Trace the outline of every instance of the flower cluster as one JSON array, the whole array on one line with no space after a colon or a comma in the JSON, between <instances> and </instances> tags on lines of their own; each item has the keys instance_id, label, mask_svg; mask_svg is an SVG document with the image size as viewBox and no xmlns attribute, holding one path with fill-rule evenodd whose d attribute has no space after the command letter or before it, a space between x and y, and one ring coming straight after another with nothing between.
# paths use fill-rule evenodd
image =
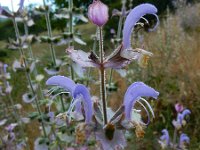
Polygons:
<instances>
[{"instance_id":1,"label":"flower cluster","mask_svg":"<svg viewBox=\"0 0 200 150\"><path fill-rule=\"evenodd\" d=\"M175 106L175 109L177 113L177 120L173 120L172 123L175 129L174 132L173 141L170 141L170 137L169 133L167 129L163 129L162 132L162 136L160 138L159 142L163 150L164 149L169 148L185 150L187 149L187 145L189 144L190 140L190 138L184 133L180 130L186 125L186 121L184 120L186 116L187 115L191 114L190 110L188 109L184 109L183 105L179 103L178 102ZM176 140L177 136L177 132L181 133L180 134L179 141L177 144Z\"/></svg>"},{"instance_id":2,"label":"flower cluster","mask_svg":"<svg viewBox=\"0 0 200 150\"><path fill-rule=\"evenodd\" d=\"M88 16L92 23L98 26L100 34L99 35L100 53L99 58L94 52L88 53L81 50L74 50L73 47L67 49L67 52L71 59L82 67L94 67L100 70L100 79L101 98L91 96L89 89L85 85L76 83L70 78L62 76L54 76L48 79L46 83L48 85L52 85L60 87L69 92L72 100L67 112L65 114L69 122L76 121L84 121L84 124L78 126L76 134L76 142L81 143L83 141L87 141L94 133L96 141L100 141L101 147L105 150L110 150L118 148L123 148L127 145L124 133L128 130L135 128L135 130L137 137L144 137L144 126L149 124L150 120L150 115L145 105L146 104L154 117L154 113L150 105L143 97L151 97L157 99L159 93L155 90L142 82L133 82L128 88L125 93L123 103L115 113L112 109L106 106L105 74L105 69L111 68L118 70L128 65L131 61L136 60L139 62L146 63L146 58L153 55L152 53L139 48L133 49L131 46L131 33L135 26L145 14L149 14L156 15L157 23L153 29L157 27L158 23L157 11L156 7L150 4L142 4L131 10L126 19L124 24L123 35L123 40L120 46L112 53L108 56L104 57L102 32L102 28L108 20L108 7L99 0L94 0L92 4L89 7ZM141 116L140 111L134 109L135 102L141 105L147 113L148 119L147 123L143 122Z\"/></svg>"}]
</instances>

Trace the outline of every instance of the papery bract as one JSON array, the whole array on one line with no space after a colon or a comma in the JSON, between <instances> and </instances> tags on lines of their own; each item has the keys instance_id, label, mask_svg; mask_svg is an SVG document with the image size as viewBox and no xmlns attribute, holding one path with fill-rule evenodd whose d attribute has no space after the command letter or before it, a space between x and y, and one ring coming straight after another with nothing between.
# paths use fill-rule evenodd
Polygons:
<instances>
[{"instance_id":1,"label":"papery bract","mask_svg":"<svg viewBox=\"0 0 200 150\"><path fill-rule=\"evenodd\" d=\"M92 20L92 23L98 26L102 26L107 22L109 17L108 13L108 9L107 5L103 4L100 0L93 0L93 1L92 5L91 3L88 9L88 16L90 20L91 22Z\"/></svg>"}]
</instances>

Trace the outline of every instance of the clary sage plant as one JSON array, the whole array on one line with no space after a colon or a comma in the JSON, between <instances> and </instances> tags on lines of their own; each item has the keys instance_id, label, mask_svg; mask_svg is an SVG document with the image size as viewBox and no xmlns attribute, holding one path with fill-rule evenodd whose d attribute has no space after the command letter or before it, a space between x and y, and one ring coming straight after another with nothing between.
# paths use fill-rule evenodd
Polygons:
<instances>
[{"instance_id":1,"label":"clary sage plant","mask_svg":"<svg viewBox=\"0 0 200 150\"><path fill-rule=\"evenodd\" d=\"M89 88L82 84L76 83L71 79L60 75L51 77L46 82L47 85L59 86L69 93L72 100L70 105L68 111L63 114L66 116L67 125L69 128L71 122L77 122L76 133L76 142L78 143L85 142L92 138L93 138L100 143L102 149L107 150L122 149L126 147L127 143L125 137L125 132L134 128L138 137L142 137L144 134L144 127L150 123L150 116L149 112L143 103L147 105L153 116L155 116L150 105L143 97L150 97L157 99L159 92L142 82L133 82L127 89L124 96L123 102L117 111L113 112L107 105L106 82L106 70L110 68L117 70L123 68L128 65L134 60L140 63L147 63L147 61L152 54L151 52L138 48L132 48L131 43L131 34L134 27L141 19L147 20L142 16L149 15L154 15L157 20L156 25L148 31L153 31L158 26L159 22L157 15L157 9L154 5L146 3L138 6L131 10L126 18L123 29L123 39L121 44L108 56L104 56L103 29L104 25L106 24L109 18L108 10L108 6L103 3L99 0L94 0L88 9L88 16L90 21L97 26L99 33L99 54L98 56L93 52L88 53L81 50L74 50L74 47L69 47L66 51L72 60L84 68L89 67L93 67L99 70L100 88L99 97L92 97ZM135 110L134 106L137 102L144 108L147 113L148 117L147 123L142 121L140 111Z\"/></svg>"}]
</instances>

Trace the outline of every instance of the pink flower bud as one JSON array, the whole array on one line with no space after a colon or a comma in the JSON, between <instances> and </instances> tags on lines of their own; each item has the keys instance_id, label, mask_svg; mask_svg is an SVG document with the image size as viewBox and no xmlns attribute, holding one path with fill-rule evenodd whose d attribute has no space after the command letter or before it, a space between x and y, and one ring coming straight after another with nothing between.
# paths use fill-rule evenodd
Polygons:
<instances>
[{"instance_id":1,"label":"pink flower bud","mask_svg":"<svg viewBox=\"0 0 200 150\"><path fill-rule=\"evenodd\" d=\"M101 27L102 26L108 21L109 16L108 12L108 8L107 5L103 4L100 0L93 0L93 2L89 7L88 12L88 16L90 20L94 24Z\"/></svg>"},{"instance_id":2,"label":"pink flower bud","mask_svg":"<svg viewBox=\"0 0 200 150\"><path fill-rule=\"evenodd\" d=\"M176 104L175 105L175 110L179 113L183 111L183 109L184 109L182 104L178 103Z\"/></svg>"}]
</instances>

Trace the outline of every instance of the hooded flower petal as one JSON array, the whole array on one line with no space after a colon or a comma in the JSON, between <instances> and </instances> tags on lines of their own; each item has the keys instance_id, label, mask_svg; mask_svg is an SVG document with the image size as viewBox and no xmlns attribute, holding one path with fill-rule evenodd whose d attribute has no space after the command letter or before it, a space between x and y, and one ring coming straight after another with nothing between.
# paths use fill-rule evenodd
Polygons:
<instances>
[{"instance_id":1,"label":"hooded flower petal","mask_svg":"<svg viewBox=\"0 0 200 150\"><path fill-rule=\"evenodd\" d=\"M84 106L85 116L85 121L88 123L90 123L92 119L93 112L92 107L92 102L91 97L89 91L86 86L82 85L83 84L78 84L75 89L73 93L73 97L74 99L79 98L81 98L82 101Z\"/></svg>"},{"instance_id":2,"label":"hooded flower petal","mask_svg":"<svg viewBox=\"0 0 200 150\"><path fill-rule=\"evenodd\" d=\"M131 43L130 39L131 37L131 33L134 28L135 24L139 21L141 17L147 14L152 14L156 16L155 13L157 13L157 9L154 5L146 3L147 4L142 4L138 6L133 9L132 10L127 17L124 25L123 34L123 43L124 49L130 48L131 47Z\"/></svg>"},{"instance_id":3,"label":"hooded flower petal","mask_svg":"<svg viewBox=\"0 0 200 150\"><path fill-rule=\"evenodd\" d=\"M131 118L132 107L133 107L136 101L137 100L144 96L145 97L152 97L156 99L157 99L157 98L159 94L159 92L158 92L152 88L148 86L142 82L136 82L134 83L128 87L128 88L125 94L124 99L125 113L127 121L128 120L132 119Z\"/></svg>"},{"instance_id":4,"label":"hooded flower petal","mask_svg":"<svg viewBox=\"0 0 200 150\"><path fill-rule=\"evenodd\" d=\"M20 0L19 7L18 11L21 11L24 6L24 1L26 0Z\"/></svg>"},{"instance_id":5,"label":"hooded flower petal","mask_svg":"<svg viewBox=\"0 0 200 150\"><path fill-rule=\"evenodd\" d=\"M73 61L74 61L83 67L99 67L99 64L98 59L94 53L87 53L81 50L73 50L73 48L69 48L68 50L67 48L67 52Z\"/></svg>"},{"instance_id":6,"label":"hooded flower petal","mask_svg":"<svg viewBox=\"0 0 200 150\"><path fill-rule=\"evenodd\" d=\"M68 91L72 94L76 86L75 82L69 78L63 76L57 75L59 76L54 76L50 78L46 81L46 85L54 85L59 86L66 90L67 91Z\"/></svg>"},{"instance_id":7,"label":"hooded flower petal","mask_svg":"<svg viewBox=\"0 0 200 150\"><path fill-rule=\"evenodd\" d=\"M184 142L189 143L190 142L190 138L185 134L183 133L180 135L179 144L180 149L184 144Z\"/></svg>"},{"instance_id":8,"label":"hooded flower petal","mask_svg":"<svg viewBox=\"0 0 200 150\"><path fill-rule=\"evenodd\" d=\"M187 115L191 114L191 111L188 109L186 109L182 112L183 118Z\"/></svg>"},{"instance_id":9,"label":"hooded flower petal","mask_svg":"<svg viewBox=\"0 0 200 150\"><path fill-rule=\"evenodd\" d=\"M167 129L163 129L162 132L162 137L161 135L160 140L165 141L167 146L169 146L170 142L170 139L169 134Z\"/></svg>"}]
</instances>

